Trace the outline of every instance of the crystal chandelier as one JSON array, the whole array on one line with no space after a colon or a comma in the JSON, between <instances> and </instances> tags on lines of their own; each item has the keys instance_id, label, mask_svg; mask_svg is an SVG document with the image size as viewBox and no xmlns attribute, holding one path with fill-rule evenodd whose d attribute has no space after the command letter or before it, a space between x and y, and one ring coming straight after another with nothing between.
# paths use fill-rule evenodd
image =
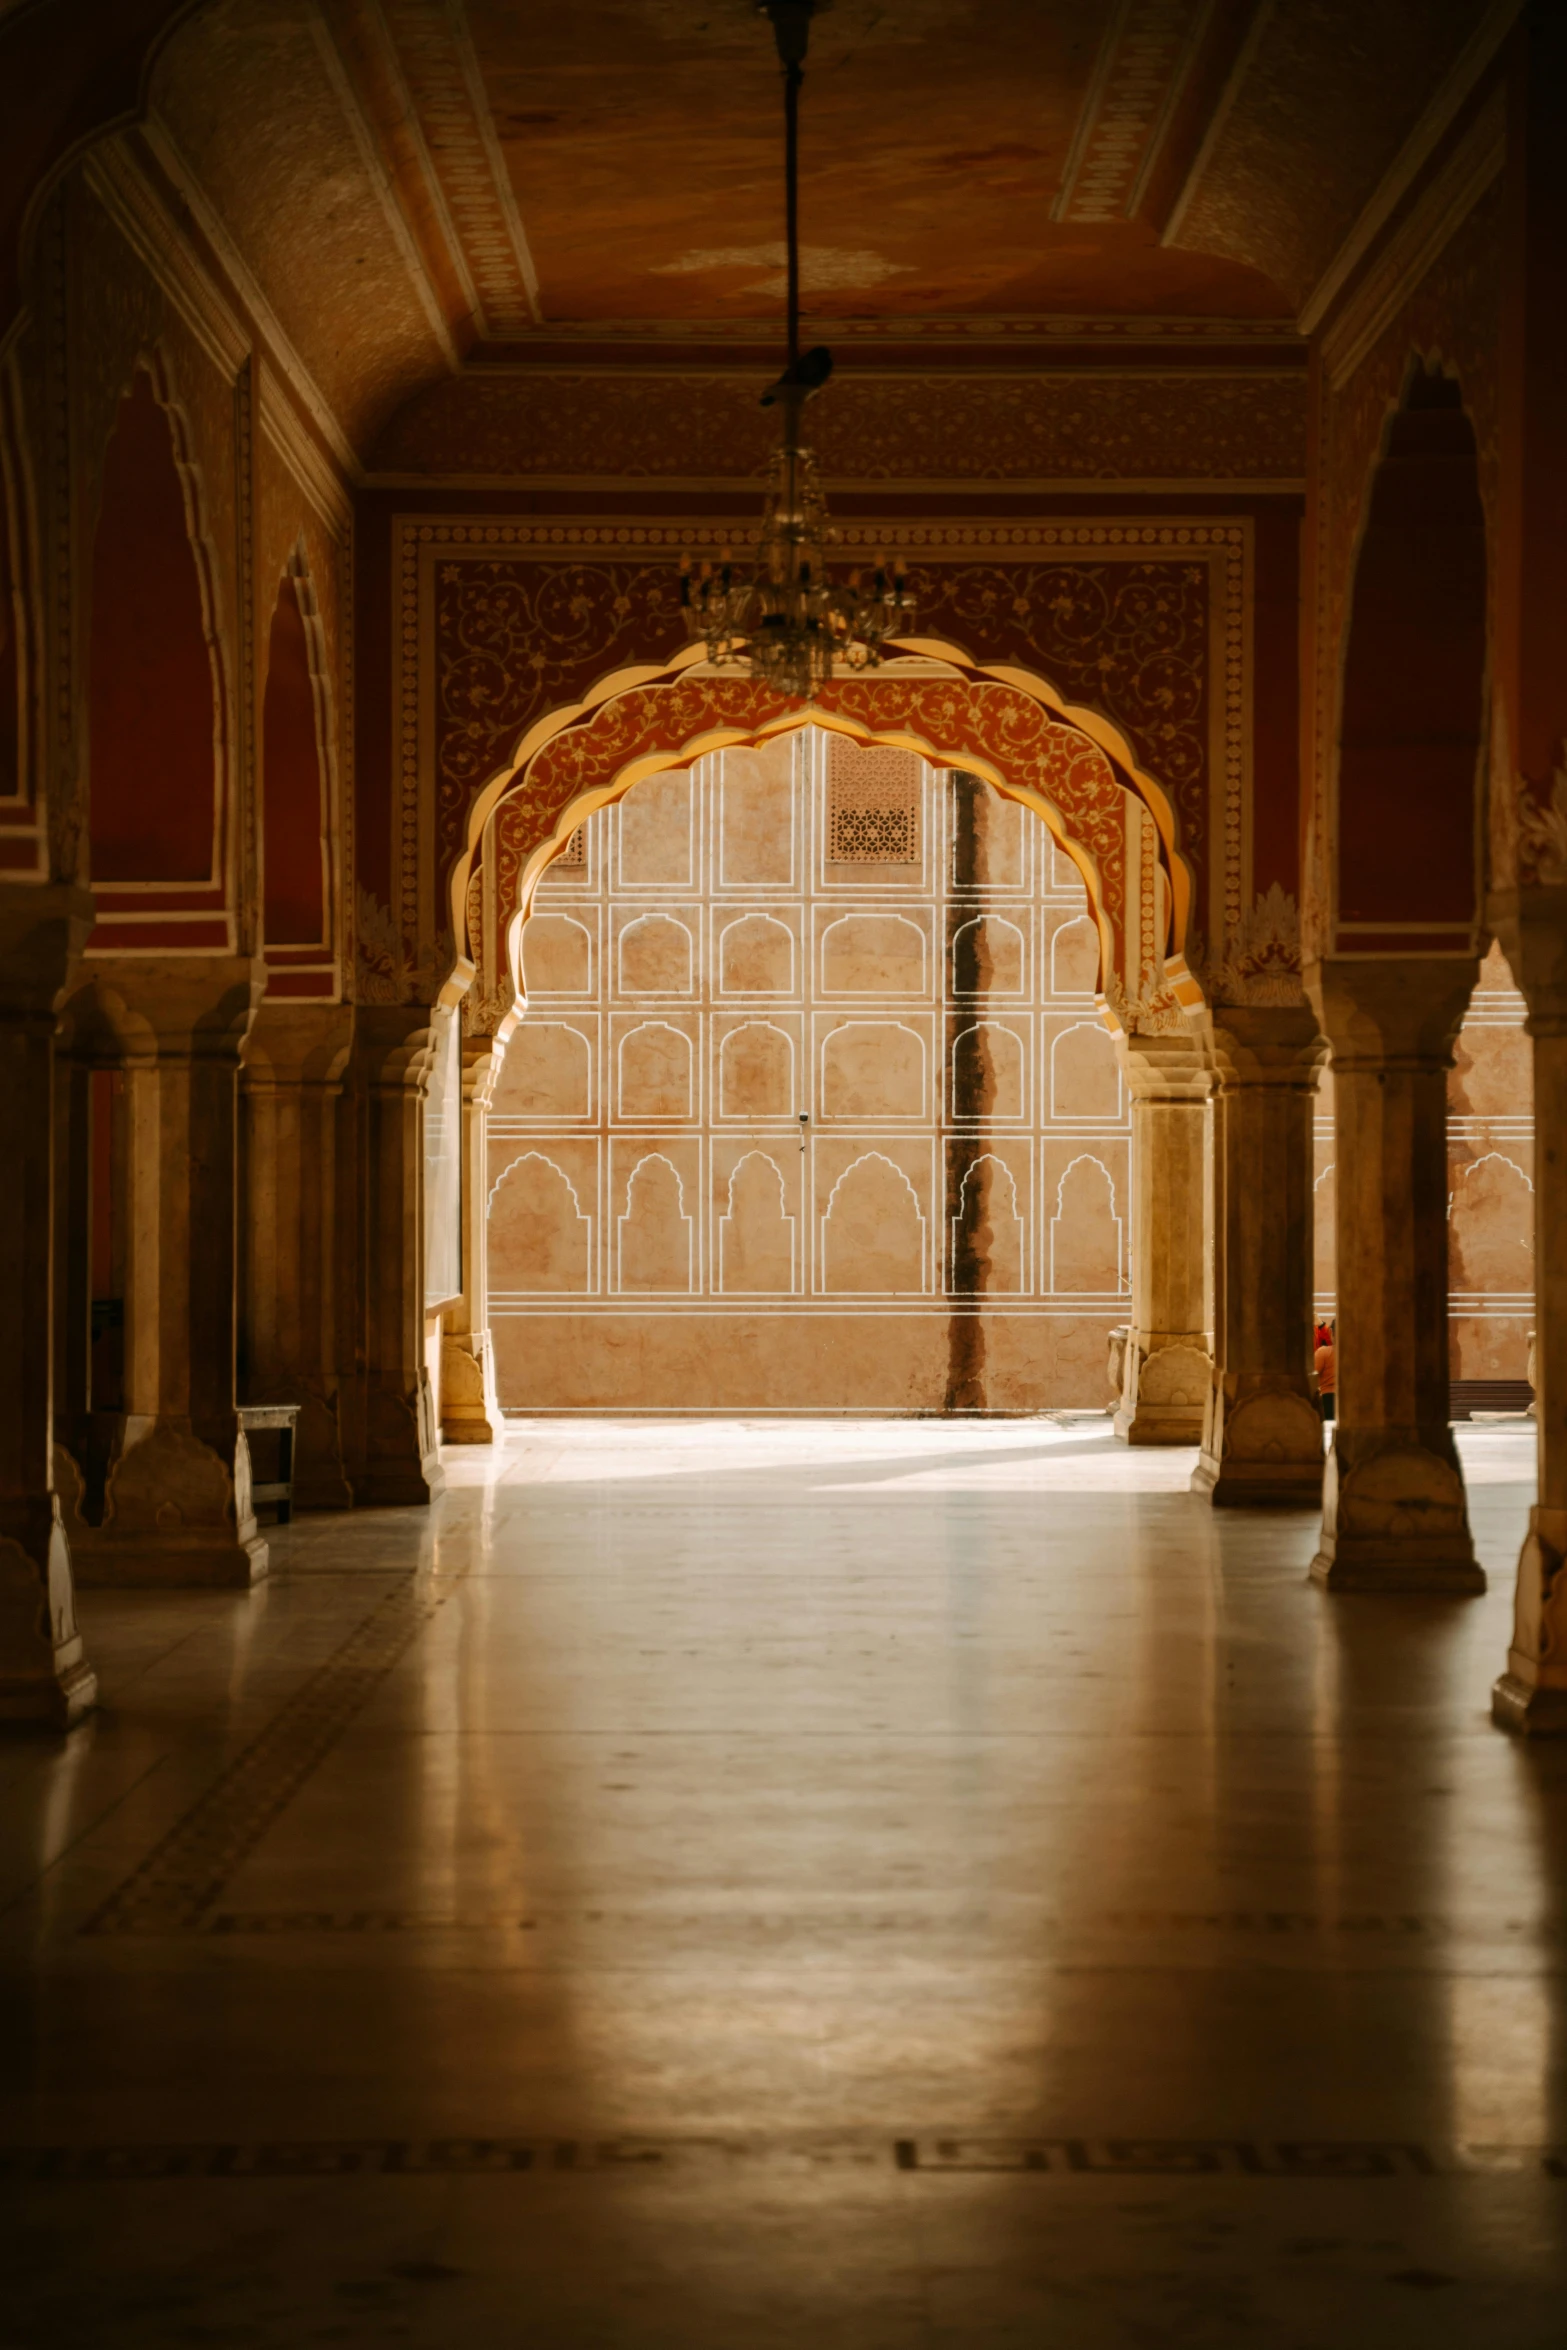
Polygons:
<instances>
[{"instance_id":1,"label":"crystal chandelier","mask_svg":"<svg viewBox=\"0 0 1567 2350\"><path fill-rule=\"evenodd\" d=\"M758 10L772 21L784 78L785 112L788 361L782 377L763 395L762 405L781 407L782 439L772 459L755 567L747 577L726 548L717 567L705 561L694 575L688 558L681 565L681 600L689 638L705 641L709 660L718 667L743 667L790 699L805 699L836 673L879 666L887 639L907 632L916 609L899 559L880 556L868 584L858 570L839 584L828 573L827 549L835 540L812 453L800 437L804 402L829 379L833 359L824 347L800 354L797 174L798 103L814 0L758 0Z\"/></svg>"}]
</instances>

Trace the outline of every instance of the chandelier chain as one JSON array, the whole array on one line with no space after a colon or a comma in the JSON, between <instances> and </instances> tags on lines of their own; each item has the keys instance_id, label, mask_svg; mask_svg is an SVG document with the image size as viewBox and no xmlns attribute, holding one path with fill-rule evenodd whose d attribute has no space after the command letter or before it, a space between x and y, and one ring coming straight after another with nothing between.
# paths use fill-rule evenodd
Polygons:
<instances>
[{"instance_id":1,"label":"chandelier chain","mask_svg":"<svg viewBox=\"0 0 1567 2350\"><path fill-rule=\"evenodd\" d=\"M868 585L857 570L841 583L831 577L827 549L836 542L812 451L801 435L804 403L832 374L832 355L824 348L799 351L798 124L804 60L813 0L758 0L773 23L784 80L787 286L787 362L782 376L763 396L763 405L781 408L782 430L770 467L757 559L749 576L741 576L728 547L716 567L705 561L694 577L688 557L681 565L681 600L690 639L705 642L709 661L719 668L744 668L791 699L806 699L835 674L880 666L886 646L910 629L915 611L900 559L880 556Z\"/></svg>"}]
</instances>

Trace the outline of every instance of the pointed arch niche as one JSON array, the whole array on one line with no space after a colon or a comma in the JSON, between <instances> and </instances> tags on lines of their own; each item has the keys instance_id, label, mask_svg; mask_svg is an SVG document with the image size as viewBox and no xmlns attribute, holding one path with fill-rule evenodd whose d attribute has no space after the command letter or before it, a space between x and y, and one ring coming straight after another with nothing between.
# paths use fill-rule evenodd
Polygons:
<instances>
[{"instance_id":1,"label":"pointed arch niche","mask_svg":"<svg viewBox=\"0 0 1567 2350\"><path fill-rule=\"evenodd\" d=\"M1166 986L1199 1001L1178 949L1190 892L1163 798L1104 722L1068 710L1040 680L976 669L944 647L790 707L748 679L708 674L696 660L608 680L593 698L533 730L475 808L466 861L453 878L453 917L465 924L480 1003L501 1003L519 1071L530 1066L529 1035L571 1021L575 1050L591 1059L592 1118L551 1118L543 1094L496 1087L491 1183L522 1137L571 1176L583 1216L600 1200L584 1288L557 1303L503 1269L492 1282L492 1327L502 1402L515 1409L869 1411L944 1408L955 1312L985 1321L987 1409L1102 1402L1107 1331L1119 1313L1120 1246L1105 1245L1105 1202L1126 1198L1129 1138L1104 1008ZM832 765L840 742L916 754L926 855L905 869L846 865L829 854ZM977 881L957 839L978 792L1019 821ZM1113 1081L1082 1103L1052 1080L1085 1024L1096 1028ZM1098 1190L1066 1175L1092 1129ZM578 940L566 1013L556 941ZM733 846L736 788L744 791L746 855ZM997 1070L995 1084L967 1082L976 1054ZM1052 955L1050 941L1071 926L1075 954ZM660 1083L643 1081L656 1043Z\"/></svg>"},{"instance_id":2,"label":"pointed arch niche","mask_svg":"<svg viewBox=\"0 0 1567 2350\"><path fill-rule=\"evenodd\" d=\"M279 578L268 626L261 743L263 827L263 932L271 993L331 992L334 727L324 640L306 557L299 546Z\"/></svg>"},{"instance_id":3,"label":"pointed arch niche","mask_svg":"<svg viewBox=\"0 0 1567 2350\"><path fill-rule=\"evenodd\" d=\"M106 454L93 542L87 690L90 860L100 915L93 946L224 948L230 944L224 887L224 824L229 762L228 696L217 616L214 570L184 426L160 360L139 364L119 406Z\"/></svg>"}]
</instances>

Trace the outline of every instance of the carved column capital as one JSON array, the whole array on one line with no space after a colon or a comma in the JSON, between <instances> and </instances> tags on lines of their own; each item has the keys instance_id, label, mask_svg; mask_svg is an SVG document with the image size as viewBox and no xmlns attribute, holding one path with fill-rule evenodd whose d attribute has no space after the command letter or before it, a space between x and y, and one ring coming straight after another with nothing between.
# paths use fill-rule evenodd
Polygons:
<instances>
[{"instance_id":1,"label":"carved column capital","mask_svg":"<svg viewBox=\"0 0 1567 2350\"><path fill-rule=\"evenodd\" d=\"M1224 1094L1259 1086L1314 1091L1329 1048L1312 1007L1303 1002L1292 1006L1243 1007L1227 1005L1214 1009L1212 1031L1217 1093Z\"/></svg>"},{"instance_id":2,"label":"carved column capital","mask_svg":"<svg viewBox=\"0 0 1567 2350\"><path fill-rule=\"evenodd\" d=\"M354 1042L356 1011L352 1004L283 998L264 1000L259 1007L245 1043L242 1083L248 1094L310 1085L340 1091Z\"/></svg>"},{"instance_id":3,"label":"carved column capital","mask_svg":"<svg viewBox=\"0 0 1567 2350\"><path fill-rule=\"evenodd\" d=\"M1325 958L1308 964L1304 976L1308 996L1332 1051L1335 1073L1398 1069L1412 1072L1445 1070L1452 1065L1453 1047L1479 971L1478 955L1456 956L1377 956Z\"/></svg>"},{"instance_id":4,"label":"carved column capital","mask_svg":"<svg viewBox=\"0 0 1567 2350\"><path fill-rule=\"evenodd\" d=\"M1528 1004L1527 1030L1535 1037L1567 1035L1567 885L1497 892L1488 903L1488 916L1507 957L1515 983Z\"/></svg>"},{"instance_id":5,"label":"carved column capital","mask_svg":"<svg viewBox=\"0 0 1567 2350\"><path fill-rule=\"evenodd\" d=\"M51 1018L73 981L94 919L91 893L63 884L45 886L0 885L0 1015L10 1019Z\"/></svg>"},{"instance_id":6,"label":"carved column capital","mask_svg":"<svg viewBox=\"0 0 1567 2350\"><path fill-rule=\"evenodd\" d=\"M77 976L79 984L66 1009L74 1050L83 1058L106 1060L117 1065L145 1065L168 1060L239 1060L265 987L265 968L259 959L245 956L139 957L88 957Z\"/></svg>"},{"instance_id":7,"label":"carved column capital","mask_svg":"<svg viewBox=\"0 0 1567 2350\"><path fill-rule=\"evenodd\" d=\"M1115 1042L1128 1088L1135 1101L1201 1102L1209 1098L1213 1080L1211 1050L1201 1030L1188 1023L1179 1031L1119 1033Z\"/></svg>"}]
</instances>

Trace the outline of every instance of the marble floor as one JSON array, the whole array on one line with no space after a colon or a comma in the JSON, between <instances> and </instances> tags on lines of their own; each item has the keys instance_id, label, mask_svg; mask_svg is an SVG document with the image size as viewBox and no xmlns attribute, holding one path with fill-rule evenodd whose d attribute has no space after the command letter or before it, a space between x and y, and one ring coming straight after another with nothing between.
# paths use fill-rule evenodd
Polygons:
<instances>
[{"instance_id":1,"label":"marble floor","mask_svg":"<svg viewBox=\"0 0 1567 2350\"><path fill-rule=\"evenodd\" d=\"M0 1747L0 2342L6 2350L297 2350L313 2344L492 2350L1560 2350L1567 2341L1567 1750L1511 1742L1487 1723L1533 1468L1526 1427L1475 1427L1461 1436L1491 1593L1476 1601L1329 1599L1307 1583L1311 1518L1215 1513L1184 1490L1193 1456L1118 1449L1101 1418L999 1423L521 1423L495 1455L449 1454L450 1490L430 1512L313 1517L275 1536L272 1580L253 1595L86 1594L103 1710L76 1736Z\"/></svg>"}]
</instances>

